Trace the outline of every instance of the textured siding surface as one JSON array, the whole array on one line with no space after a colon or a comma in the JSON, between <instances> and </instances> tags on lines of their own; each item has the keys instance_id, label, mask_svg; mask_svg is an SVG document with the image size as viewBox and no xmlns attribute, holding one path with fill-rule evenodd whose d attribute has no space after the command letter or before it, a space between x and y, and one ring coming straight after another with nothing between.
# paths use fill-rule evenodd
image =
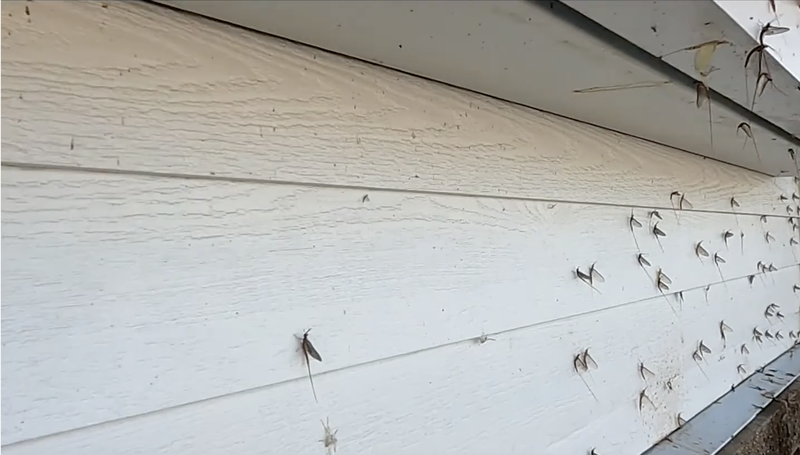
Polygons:
<instances>
[{"instance_id":1,"label":"textured siding surface","mask_svg":"<svg viewBox=\"0 0 800 455\"><path fill-rule=\"evenodd\" d=\"M151 5L136 3L3 2L2 161L2 445L8 454L326 453L322 421L329 422L341 453L587 453L640 453L751 373L789 348L800 325L795 285L800 281L792 218L799 199L793 179L775 179L618 134ZM297 337L307 330L323 361L311 363L319 403L315 402ZM590 287L574 274L595 264L606 280ZM575 356L589 348L590 370L576 372ZM659 268L672 280L663 293L655 284ZM699 243L725 263L694 254ZM679 190L694 209L677 210ZM783 318L764 314L773 302ZM666 237L653 236L655 222ZM643 225L631 229L631 214ZM652 266L636 261L641 252Z\"/></svg>"}]
</instances>

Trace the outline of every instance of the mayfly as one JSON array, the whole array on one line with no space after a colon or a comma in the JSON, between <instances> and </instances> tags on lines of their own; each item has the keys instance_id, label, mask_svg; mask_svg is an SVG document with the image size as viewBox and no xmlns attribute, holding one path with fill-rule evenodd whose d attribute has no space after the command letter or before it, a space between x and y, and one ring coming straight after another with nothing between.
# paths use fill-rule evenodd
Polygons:
<instances>
[{"instance_id":1,"label":"mayfly","mask_svg":"<svg viewBox=\"0 0 800 455\"><path fill-rule=\"evenodd\" d=\"M784 315L779 311L778 310L775 314L775 318L776 316L779 320L783 320L784 319Z\"/></svg>"},{"instance_id":2,"label":"mayfly","mask_svg":"<svg viewBox=\"0 0 800 455\"><path fill-rule=\"evenodd\" d=\"M681 413L678 413L676 417L677 424L679 427L684 425L688 422L682 417Z\"/></svg>"},{"instance_id":3,"label":"mayfly","mask_svg":"<svg viewBox=\"0 0 800 455\"><path fill-rule=\"evenodd\" d=\"M767 217L766 215L762 215L761 217L760 215L760 221L763 223L767 223Z\"/></svg>"},{"instance_id":4,"label":"mayfly","mask_svg":"<svg viewBox=\"0 0 800 455\"><path fill-rule=\"evenodd\" d=\"M312 388L312 392L316 401L318 402L317 396L316 394L310 367L310 357L322 363L322 358L321 356L310 341L308 335L311 329L306 330L301 338L297 338L301 340L301 346L307 366L309 380Z\"/></svg>"},{"instance_id":5,"label":"mayfly","mask_svg":"<svg viewBox=\"0 0 800 455\"><path fill-rule=\"evenodd\" d=\"M741 253L744 254L744 242L745 234L742 230L742 232L740 232L740 245Z\"/></svg>"},{"instance_id":6,"label":"mayfly","mask_svg":"<svg viewBox=\"0 0 800 455\"><path fill-rule=\"evenodd\" d=\"M634 228L641 228L642 224L635 218L633 213L633 209L632 208L631 213L629 220L629 226L636 246L638 251L641 251L636 236Z\"/></svg>"},{"instance_id":7,"label":"mayfly","mask_svg":"<svg viewBox=\"0 0 800 455\"><path fill-rule=\"evenodd\" d=\"M727 346L726 345L727 340L726 336L726 332L732 332L732 329L723 321L721 321L719 327L721 337L723 341L723 347Z\"/></svg>"},{"instance_id":8,"label":"mayfly","mask_svg":"<svg viewBox=\"0 0 800 455\"><path fill-rule=\"evenodd\" d=\"M678 316L677 312L675 310L670 302L664 293L665 291L669 291L669 285L672 284L672 280L659 268L656 275L656 284L659 291L664 299L668 304L675 315Z\"/></svg>"},{"instance_id":9,"label":"mayfly","mask_svg":"<svg viewBox=\"0 0 800 455\"><path fill-rule=\"evenodd\" d=\"M707 250L706 251L702 245L703 241L701 241L697 243L695 248L695 252L699 259L700 258L704 257L708 257L710 256Z\"/></svg>"},{"instance_id":10,"label":"mayfly","mask_svg":"<svg viewBox=\"0 0 800 455\"><path fill-rule=\"evenodd\" d=\"M666 233L659 228L658 226L659 222L656 222L654 226L652 231L663 253L663 250L664 252L663 246L660 241L660 237L666 237Z\"/></svg>"},{"instance_id":11,"label":"mayfly","mask_svg":"<svg viewBox=\"0 0 800 455\"><path fill-rule=\"evenodd\" d=\"M587 363L588 349L582 352L575 355L573 359L573 366L576 371L589 392L593 396L595 400L599 402L599 401L591 388L588 383L583 377L581 373L589 371L589 364ZM592 358L591 362L596 366L596 364ZM590 355L588 359L591 359Z\"/></svg>"},{"instance_id":12,"label":"mayfly","mask_svg":"<svg viewBox=\"0 0 800 455\"><path fill-rule=\"evenodd\" d=\"M794 286L793 284L793 292L796 293L797 293L798 290L800 290L800 285L799 287L796 283Z\"/></svg>"},{"instance_id":13,"label":"mayfly","mask_svg":"<svg viewBox=\"0 0 800 455\"><path fill-rule=\"evenodd\" d=\"M794 331L790 331L789 336L792 339L797 339L798 337L798 336Z\"/></svg>"},{"instance_id":14,"label":"mayfly","mask_svg":"<svg viewBox=\"0 0 800 455\"><path fill-rule=\"evenodd\" d=\"M698 345L698 350L703 354L711 354L712 352L704 343L701 339Z\"/></svg>"},{"instance_id":15,"label":"mayfly","mask_svg":"<svg viewBox=\"0 0 800 455\"><path fill-rule=\"evenodd\" d=\"M756 328L754 328L753 331L753 339L758 343L762 343L762 338L763 334Z\"/></svg>"},{"instance_id":16,"label":"mayfly","mask_svg":"<svg viewBox=\"0 0 800 455\"><path fill-rule=\"evenodd\" d=\"M794 214L791 206L786 206L786 210L787 214L791 215Z\"/></svg>"},{"instance_id":17,"label":"mayfly","mask_svg":"<svg viewBox=\"0 0 800 455\"><path fill-rule=\"evenodd\" d=\"M737 372L744 376L746 375L746 371L743 364L739 364L737 367Z\"/></svg>"},{"instance_id":18,"label":"mayfly","mask_svg":"<svg viewBox=\"0 0 800 455\"><path fill-rule=\"evenodd\" d=\"M603 275L597 270L596 266L596 262L590 266L589 273L589 275L592 281L592 282L596 281L600 283L604 283L605 279Z\"/></svg>"},{"instance_id":19,"label":"mayfly","mask_svg":"<svg viewBox=\"0 0 800 455\"><path fill-rule=\"evenodd\" d=\"M765 335L768 339L772 339L775 337L770 333L769 329L766 329L764 332L764 337Z\"/></svg>"},{"instance_id":20,"label":"mayfly","mask_svg":"<svg viewBox=\"0 0 800 455\"><path fill-rule=\"evenodd\" d=\"M699 350L695 350L692 354L692 358L693 360L696 364L705 377L710 380L701 365L703 358L702 354Z\"/></svg>"},{"instance_id":21,"label":"mayfly","mask_svg":"<svg viewBox=\"0 0 800 455\"><path fill-rule=\"evenodd\" d=\"M722 236L725 244L726 248L728 248L728 239L732 238L734 235L732 231L728 230L724 232Z\"/></svg>"},{"instance_id":22,"label":"mayfly","mask_svg":"<svg viewBox=\"0 0 800 455\"><path fill-rule=\"evenodd\" d=\"M769 231L767 231L765 235L766 242L769 243L776 240L775 239L774 236L773 237Z\"/></svg>"},{"instance_id":23,"label":"mayfly","mask_svg":"<svg viewBox=\"0 0 800 455\"><path fill-rule=\"evenodd\" d=\"M641 253L637 255L637 260L642 268L646 266L648 267L652 265L645 257L643 253Z\"/></svg>"},{"instance_id":24,"label":"mayfly","mask_svg":"<svg viewBox=\"0 0 800 455\"><path fill-rule=\"evenodd\" d=\"M654 377L655 375L652 371L647 368L643 363L639 363L639 372L642 379L646 381L648 376L649 377Z\"/></svg>"},{"instance_id":25,"label":"mayfly","mask_svg":"<svg viewBox=\"0 0 800 455\"><path fill-rule=\"evenodd\" d=\"M775 338L778 340L782 340L784 338L780 330L778 330L775 335Z\"/></svg>"},{"instance_id":26,"label":"mayfly","mask_svg":"<svg viewBox=\"0 0 800 455\"><path fill-rule=\"evenodd\" d=\"M714 149L713 142L712 110L711 105L711 99L710 95L709 90L705 83L701 81L695 82L696 90L696 105L698 109L702 108L703 103L707 100L708 108L709 129L710 139L710 145L712 150Z\"/></svg>"},{"instance_id":27,"label":"mayfly","mask_svg":"<svg viewBox=\"0 0 800 455\"><path fill-rule=\"evenodd\" d=\"M648 213L648 218L652 223L652 220L653 218L657 218L658 220L663 221L663 219L659 212L656 210L654 210Z\"/></svg>"},{"instance_id":28,"label":"mayfly","mask_svg":"<svg viewBox=\"0 0 800 455\"><path fill-rule=\"evenodd\" d=\"M326 417L326 422L321 421L324 429L324 438L319 442L323 442L325 448L328 449L328 453L336 453L336 446L338 442L337 437L338 429L331 432L329 421Z\"/></svg>"},{"instance_id":29,"label":"mayfly","mask_svg":"<svg viewBox=\"0 0 800 455\"><path fill-rule=\"evenodd\" d=\"M737 137L740 130L745 134L744 144L743 142L742 151L747 146L748 138L753 144L754 149L756 152L759 163L761 159L759 150L751 128L749 124L745 122L741 122L737 127L736 131Z\"/></svg>"},{"instance_id":30,"label":"mayfly","mask_svg":"<svg viewBox=\"0 0 800 455\"><path fill-rule=\"evenodd\" d=\"M722 264L726 263L726 261L723 257L718 254L720 253L715 253L713 258L719 274L721 279L724 283L724 278L722 273L721 271L720 264Z\"/></svg>"},{"instance_id":31,"label":"mayfly","mask_svg":"<svg viewBox=\"0 0 800 455\"><path fill-rule=\"evenodd\" d=\"M704 289L704 298L706 303L709 303L708 296L710 289L711 286L710 285L706 285Z\"/></svg>"},{"instance_id":32,"label":"mayfly","mask_svg":"<svg viewBox=\"0 0 800 455\"><path fill-rule=\"evenodd\" d=\"M731 197L730 202L731 208L739 208L740 206L739 202L734 198L736 197Z\"/></svg>"},{"instance_id":33,"label":"mayfly","mask_svg":"<svg viewBox=\"0 0 800 455\"><path fill-rule=\"evenodd\" d=\"M643 409L644 403L646 402L650 404L650 406L655 407L651 399L647 396L646 392L646 388L639 393L638 407L641 412Z\"/></svg>"},{"instance_id":34,"label":"mayfly","mask_svg":"<svg viewBox=\"0 0 800 455\"><path fill-rule=\"evenodd\" d=\"M790 240L790 245L798 245L798 241L794 238L792 237Z\"/></svg>"},{"instance_id":35,"label":"mayfly","mask_svg":"<svg viewBox=\"0 0 800 455\"><path fill-rule=\"evenodd\" d=\"M782 194L779 196L779 200L782 202L784 202L788 201L788 197Z\"/></svg>"},{"instance_id":36,"label":"mayfly","mask_svg":"<svg viewBox=\"0 0 800 455\"><path fill-rule=\"evenodd\" d=\"M799 197L796 193L792 193L792 198L795 202L800 201L800 195ZM793 155L793 152L792 153ZM794 157L793 158L794 160Z\"/></svg>"},{"instance_id":37,"label":"mayfly","mask_svg":"<svg viewBox=\"0 0 800 455\"><path fill-rule=\"evenodd\" d=\"M742 344L740 348L740 352L743 354L749 354L750 352L746 345L747 344Z\"/></svg>"},{"instance_id":38,"label":"mayfly","mask_svg":"<svg viewBox=\"0 0 800 455\"><path fill-rule=\"evenodd\" d=\"M592 288L594 290L600 293L600 291L595 288L593 284L593 279L591 275L588 275L582 272L579 267L575 269L576 276L582 281Z\"/></svg>"},{"instance_id":39,"label":"mayfly","mask_svg":"<svg viewBox=\"0 0 800 455\"><path fill-rule=\"evenodd\" d=\"M755 275L748 275L748 281L750 285L752 285L754 281L755 277Z\"/></svg>"}]
</instances>

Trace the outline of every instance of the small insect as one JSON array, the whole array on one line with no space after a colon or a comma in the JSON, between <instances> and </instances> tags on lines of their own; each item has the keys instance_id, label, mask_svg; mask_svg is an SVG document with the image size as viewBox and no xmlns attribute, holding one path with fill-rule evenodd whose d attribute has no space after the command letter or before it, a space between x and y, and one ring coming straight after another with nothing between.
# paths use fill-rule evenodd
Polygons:
<instances>
[{"instance_id":1,"label":"small insect","mask_svg":"<svg viewBox=\"0 0 800 455\"><path fill-rule=\"evenodd\" d=\"M787 214L791 215L793 214L793 210L791 206L786 206L786 210Z\"/></svg>"},{"instance_id":2,"label":"small insect","mask_svg":"<svg viewBox=\"0 0 800 455\"><path fill-rule=\"evenodd\" d=\"M600 283L604 283L605 279L603 275L597 270L596 266L596 262L590 266L589 273L590 277L592 280L592 282L596 281Z\"/></svg>"},{"instance_id":3,"label":"small insect","mask_svg":"<svg viewBox=\"0 0 800 455\"><path fill-rule=\"evenodd\" d=\"M319 402L318 401L314 386L313 379L310 367L310 357L322 363L322 358L321 356L310 341L308 335L311 329L306 330L301 338L297 337L301 340L301 346L305 359L307 365L309 381L310 381L315 401Z\"/></svg>"},{"instance_id":4,"label":"small insect","mask_svg":"<svg viewBox=\"0 0 800 455\"><path fill-rule=\"evenodd\" d=\"M704 289L704 298L706 302L707 304L708 302L708 296L710 289L711 286L710 285L706 285Z\"/></svg>"},{"instance_id":5,"label":"small insect","mask_svg":"<svg viewBox=\"0 0 800 455\"><path fill-rule=\"evenodd\" d=\"M764 331L764 337L765 335L768 339L772 339L775 337L770 333L769 329L768 329Z\"/></svg>"},{"instance_id":6,"label":"small insect","mask_svg":"<svg viewBox=\"0 0 800 455\"><path fill-rule=\"evenodd\" d=\"M326 418L326 422L321 421L324 429L324 438L318 442L323 442L325 448L328 449L328 453L336 453L336 446L338 442L337 437L338 430L331 431L328 418Z\"/></svg>"},{"instance_id":7,"label":"small insect","mask_svg":"<svg viewBox=\"0 0 800 455\"><path fill-rule=\"evenodd\" d=\"M684 193L677 191L673 191L670 195L671 203L675 197L679 197L678 209L683 211L684 207L692 210L693 206L688 200L687 201ZM674 201L673 203L673 209L674 207Z\"/></svg>"},{"instance_id":8,"label":"small insect","mask_svg":"<svg viewBox=\"0 0 800 455\"><path fill-rule=\"evenodd\" d=\"M593 358L589 355L588 348L583 351L575 355L573 359L573 367L580 377L582 381L596 401L599 401L591 388L581 374L583 372L588 372L590 368L594 367L596 369L597 365Z\"/></svg>"},{"instance_id":9,"label":"small insect","mask_svg":"<svg viewBox=\"0 0 800 455\"><path fill-rule=\"evenodd\" d=\"M763 215L760 217L760 221L763 223L767 223L767 217L766 215Z\"/></svg>"},{"instance_id":10,"label":"small insect","mask_svg":"<svg viewBox=\"0 0 800 455\"><path fill-rule=\"evenodd\" d=\"M654 377L655 375L652 371L647 368L643 363L639 363L639 372L642 379L646 381L648 376L649 377Z\"/></svg>"},{"instance_id":11,"label":"small insect","mask_svg":"<svg viewBox=\"0 0 800 455\"><path fill-rule=\"evenodd\" d=\"M637 260L639 263L643 268L646 266L648 267L652 265L651 264L645 257L644 254L640 253L637 257Z\"/></svg>"},{"instance_id":12,"label":"small insect","mask_svg":"<svg viewBox=\"0 0 800 455\"><path fill-rule=\"evenodd\" d=\"M770 272L774 272L778 270L774 265L773 263L770 263L767 268L768 271Z\"/></svg>"},{"instance_id":13,"label":"small insect","mask_svg":"<svg viewBox=\"0 0 800 455\"><path fill-rule=\"evenodd\" d=\"M754 281L755 277L755 275L748 275L748 281L750 285L752 285Z\"/></svg>"},{"instance_id":14,"label":"small insect","mask_svg":"<svg viewBox=\"0 0 800 455\"><path fill-rule=\"evenodd\" d=\"M785 202L789 200L788 199L785 195L781 194L783 195L780 195L779 199L781 202Z\"/></svg>"},{"instance_id":15,"label":"small insect","mask_svg":"<svg viewBox=\"0 0 800 455\"><path fill-rule=\"evenodd\" d=\"M790 245L798 245L798 242L793 236L790 240Z\"/></svg>"},{"instance_id":16,"label":"small insect","mask_svg":"<svg viewBox=\"0 0 800 455\"><path fill-rule=\"evenodd\" d=\"M746 375L746 371L743 364L739 364L737 367L737 372L741 374L742 375Z\"/></svg>"},{"instance_id":17,"label":"small insect","mask_svg":"<svg viewBox=\"0 0 800 455\"><path fill-rule=\"evenodd\" d=\"M719 330L720 330L720 334L724 344L726 343L726 332L730 332L734 331L723 321L720 321Z\"/></svg>"},{"instance_id":18,"label":"small insect","mask_svg":"<svg viewBox=\"0 0 800 455\"><path fill-rule=\"evenodd\" d=\"M740 352L743 354L749 354L750 352L746 345L747 344L742 344L740 348Z\"/></svg>"},{"instance_id":19,"label":"small insect","mask_svg":"<svg viewBox=\"0 0 800 455\"><path fill-rule=\"evenodd\" d=\"M652 232L656 239L662 252L664 251L662 243L660 241L660 237L666 237L666 233L658 227L659 222L657 222L653 225Z\"/></svg>"},{"instance_id":20,"label":"small insect","mask_svg":"<svg viewBox=\"0 0 800 455\"><path fill-rule=\"evenodd\" d=\"M709 257L709 253L708 252L702 245L703 241L701 241L697 243L695 248L695 252L699 259L700 258L705 257Z\"/></svg>"},{"instance_id":21,"label":"small insect","mask_svg":"<svg viewBox=\"0 0 800 455\"><path fill-rule=\"evenodd\" d=\"M775 334L775 338L778 340L782 340L784 338L782 334L781 335L781 330L778 330Z\"/></svg>"},{"instance_id":22,"label":"small insect","mask_svg":"<svg viewBox=\"0 0 800 455\"><path fill-rule=\"evenodd\" d=\"M798 336L794 331L790 331L789 336L792 339L797 339L798 337Z\"/></svg>"},{"instance_id":23,"label":"small insect","mask_svg":"<svg viewBox=\"0 0 800 455\"><path fill-rule=\"evenodd\" d=\"M799 197L796 193L792 193L792 198L795 202L800 201L800 195ZM792 150L792 154L793 156L793 152Z\"/></svg>"},{"instance_id":24,"label":"small insect","mask_svg":"<svg viewBox=\"0 0 800 455\"><path fill-rule=\"evenodd\" d=\"M770 317L774 316L774 314L773 310L769 305L764 312L765 317Z\"/></svg>"},{"instance_id":25,"label":"small insect","mask_svg":"<svg viewBox=\"0 0 800 455\"><path fill-rule=\"evenodd\" d=\"M593 279L591 274L589 274L588 275L580 270L580 268L576 268L575 271L576 274L579 279L589 286L594 290L600 293L600 292L593 284ZM591 273L591 269L590 268L590 273Z\"/></svg>"},{"instance_id":26,"label":"small insect","mask_svg":"<svg viewBox=\"0 0 800 455\"><path fill-rule=\"evenodd\" d=\"M655 407L655 406L652 401L648 396L646 393L646 388L639 393L638 407L641 412L645 403L645 402L650 404L650 406Z\"/></svg>"},{"instance_id":27,"label":"small insect","mask_svg":"<svg viewBox=\"0 0 800 455\"><path fill-rule=\"evenodd\" d=\"M796 293L797 293L798 290L800 290L800 286L799 286L795 284L794 286L793 284L793 292Z\"/></svg>"},{"instance_id":28,"label":"small insect","mask_svg":"<svg viewBox=\"0 0 800 455\"><path fill-rule=\"evenodd\" d=\"M744 253L744 240L745 234L742 230L742 232L740 232L740 249L743 255Z\"/></svg>"},{"instance_id":29,"label":"small insect","mask_svg":"<svg viewBox=\"0 0 800 455\"><path fill-rule=\"evenodd\" d=\"M732 238L734 235L732 231L728 230L723 233L723 240L726 246L726 249L728 246L728 239Z\"/></svg>"},{"instance_id":30,"label":"small insect","mask_svg":"<svg viewBox=\"0 0 800 455\"><path fill-rule=\"evenodd\" d=\"M663 219L659 212L656 210L654 210L648 213L648 218L652 221L653 218L656 218L663 221Z\"/></svg>"},{"instance_id":31,"label":"small insect","mask_svg":"<svg viewBox=\"0 0 800 455\"><path fill-rule=\"evenodd\" d=\"M771 235L769 231L767 231L765 235L765 239L767 243L769 243L775 240L774 236Z\"/></svg>"},{"instance_id":32,"label":"small insect","mask_svg":"<svg viewBox=\"0 0 800 455\"><path fill-rule=\"evenodd\" d=\"M475 341L482 345L488 341L495 341L495 338L491 338L489 337L485 334L482 334L474 340L477 340Z\"/></svg>"},{"instance_id":33,"label":"small insect","mask_svg":"<svg viewBox=\"0 0 800 455\"><path fill-rule=\"evenodd\" d=\"M366 194L362 197L361 202L364 203L369 202L370 200L369 196L370 195Z\"/></svg>"},{"instance_id":34,"label":"small insect","mask_svg":"<svg viewBox=\"0 0 800 455\"><path fill-rule=\"evenodd\" d=\"M756 342L761 343L763 334L756 328L754 328L753 331L753 338Z\"/></svg>"},{"instance_id":35,"label":"small insect","mask_svg":"<svg viewBox=\"0 0 800 455\"><path fill-rule=\"evenodd\" d=\"M683 304L685 300L684 299L683 291L678 291L680 292L675 293L676 299L679 303Z\"/></svg>"},{"instance_id":36,"label":"small insect","mask_svg":"<svg viewBox=\"0 0 800 455\"><path fill-rule=\"evenodd\" d=\"M629 220L629 227L633 232L634 228L640 228L644 226L634 217L633 210L631 210L631 214Z\"/></svg>"},{"instance_id":37,"label":"small insect","mask_svg":"<svg viewBox=\"0 0 800 455\"><path fill-rule=\"evenodd\" d=\"M701 81L695 81L696 93L696 106L698 109L702 107L703 104L706 100L708 103L709 131L710 139L710 144L713 151L713 137L712 114L712 109L709 89L705 83Z\"/></svg>"},{"instance_id":38,"label":"small insect","mask_svg":"<svg viewBox=\"0 0 800 455\"><path fill-rule=\"evenodd\" d=\"M740 207L740 206L739 202L734 198L736 197L731 197L730 202L731 208L736 208Z\"/></svg>"},{"instance_id":39,"label":"small insect","mask_svg":"<svg viewBox=\"0 0 800 455\"><path fill-rule=\"evenodd\" d=\"M659 269L657 273L657 277L656 282L658 288L663 291L669 291L669 286L672 282L670 278L660 269Z\"/></svg>"},{"instance_id":40,"label":"small insect","mask_svg":"<svg viewBox=\"0 0 800 455\"><path fill-rule=\"evenodd\" d=\"M697 350L694 350L692 356L693 360L694 360L697 362L699 362L703 360L702 354Z\"/></svg>"},{"instance_id":41,"label":"small insect","mask_svg":"<svg viewBox=\"0 0 800 455\"><path fill-rule=\"evenodd\" d=\"M702 340L701 340L698 345L698 350L702 353L707 354L711 354L712 351L706 346Z\"/></svg>"},{"instance_id":42,"label":"small insect","mask_svg":"<svg viewBox=\"0 0 800 455\"><path fill-rule=\"evenodd\" d=\"M720 253L715 253L714 258L715 263L719 264L726 263L726 261L723 257L718 254Z\"/></svg>"},{"instance_id":43,"label":"small insect","mask_svg":"<svg viewBox=\"0 0 800 455\"><path fill-rule=\"evenodd\" d=\"M631 214L629 220L629 224L630 230L636 246L640 252L640 246L639 248L638 240L635 233L635 228L641 228L642 224L635 218L633 213L633 209L631 209Z\"/></svg>"}]
</instances>

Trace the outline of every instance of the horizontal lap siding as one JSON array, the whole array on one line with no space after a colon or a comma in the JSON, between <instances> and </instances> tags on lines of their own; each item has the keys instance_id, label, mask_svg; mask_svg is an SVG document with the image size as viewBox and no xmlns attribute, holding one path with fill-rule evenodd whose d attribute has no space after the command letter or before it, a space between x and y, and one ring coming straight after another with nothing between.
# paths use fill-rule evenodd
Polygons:
<instances>
[{"instance_id":1,"label":"horizontal lap siding","mask_svg":"<svg viewBox=\"0 0 800 455\"><path fill-rule=\"evenodd\" d=\"M637 453L674 429L677 412L688 418L741 379L738 364L749 373L785 350L800 322L796 297L797 253L786 211L795 190L791 179L774 179L621 135L149 5L46 2L2 4L3 12L3 444L10 453L80 453L88 450L139 453L323 451L320 419L331 418L341 449L350 452L489 451L563 453L597 445L598 451ZM312 364L320 403L315 404L295 336L308 329L325 362ZM574 269L595 263L607 279L595 291L575 277ZM589 347L599 367L581 378L573 370L572 355ZM669 194L683 190L696 210L673 212ZM653 281L659 267L673 279L669 295L660 295ZM694 254L698 242L727 261L719 266ZM785 337L754 343L751 330L757 327ZM714 351L700 363L691 357L700 339ZM661 208L660 242L652 234L651 208ZM785 319L764 318L764 309L771 301L780 305ZM636 399L645 386L654 405L639 411ZM643 382L636 370L640 360L656 374ZM722 320L734 329L724 344L718 332ZM758 275L757 262L772 263L778 271ZM635 258L642 251L654 266L643 269ZM631 232L628 222L631 212L644 226ZM482 345L474 340L483 333L494 339Z\"/></svg>"}]
</instances>

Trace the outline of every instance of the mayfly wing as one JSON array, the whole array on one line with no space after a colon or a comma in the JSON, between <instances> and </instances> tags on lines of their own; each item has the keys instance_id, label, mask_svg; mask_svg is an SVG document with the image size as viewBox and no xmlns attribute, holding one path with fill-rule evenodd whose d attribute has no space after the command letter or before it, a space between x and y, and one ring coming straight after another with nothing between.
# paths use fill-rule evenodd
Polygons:
<instances>
[{"instance_id":1,"label":"mayfly wing","mask_svg":"<svg viewBox=\"0 0 800 455\"><path fill-rule=\"evenodd\" d=\"M310 330L304 334L303 339L303 348L310 357L322 363L322 357L315 348L308 338L308 333Z\"/></svg>"},{"instance_id":2,"label":"mayfly wing","mask_svg":"<svg viewBox=\"0 0 800 455\"><path fill-rule=\"evenodd\" d=\"M606 282L604 277L595 267L596 263L593 263L590 267L590 276L593 281L595 280L598 282L602 283Z\"/></svg>"},{"instance_id":3,"label":"mayfly wing","mask_svg":"<svg viewBox=\"0 0 800 455\"><path fill-rule=\"evenodd\" d=\"M587 368L595 368L595 370L598 366L594 359L592 357L589 353L589 349L587 348L583 353L583 361Z\"/></svg>"}]
</instances>

